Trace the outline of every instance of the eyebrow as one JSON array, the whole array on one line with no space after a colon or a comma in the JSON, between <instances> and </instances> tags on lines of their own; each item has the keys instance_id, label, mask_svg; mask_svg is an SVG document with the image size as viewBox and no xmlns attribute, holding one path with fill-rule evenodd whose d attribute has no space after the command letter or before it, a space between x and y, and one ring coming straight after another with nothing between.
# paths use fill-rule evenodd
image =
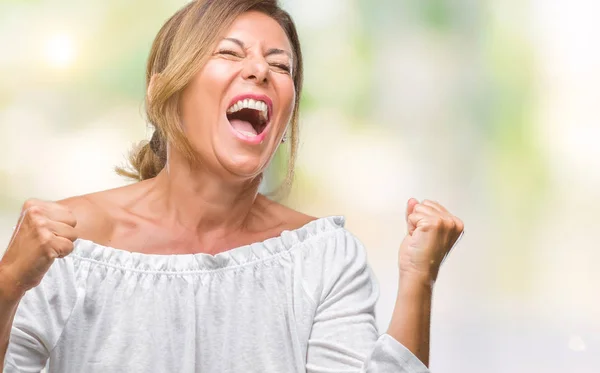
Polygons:
<instances>
[{"instance_id":1,"label":"eyebrow","mask_svg":"<svg viewBox=\"0 0 600 373\"><path fill-rule=\"evenodd\" d=\"M275 55L285 54L286 55L292 60L293 60L293 58L292 54L288 51L282 49L276 48L271 48L266 51L266 56ZM235 38L225 38L222 40L226 40L235 43L243 49L247 49L244 43L240 40Z\"/></svg>"}]
</instances>

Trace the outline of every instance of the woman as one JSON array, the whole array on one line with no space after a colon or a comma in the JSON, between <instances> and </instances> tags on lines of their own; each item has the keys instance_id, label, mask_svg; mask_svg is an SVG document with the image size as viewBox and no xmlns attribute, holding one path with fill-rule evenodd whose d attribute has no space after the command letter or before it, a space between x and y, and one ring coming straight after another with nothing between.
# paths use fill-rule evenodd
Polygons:
<instances>
[{"instance_id":1,"label":"woman","mask_svg":"<svg viewBox=\"0 0 600 373\"><path fill-rule=\"evenodd\" d=\"M379 292L368 266L363 246L343 227L343 217L313 218L285 207L257 193L262 174L289 129L293 165L298 133L298 106L302 82L302 57L294 24L273 0L202 0L189 3L164 24L153 45L147 69L147 114L156 129L151 142L134 151L131 158L136 184L56 202L26 201L20 220L0 266L0 333L4 372L37 372L49 361L49 372L379 372L427 372L429 324L432 287L441 262L463 230L462 222L435 202L410 200L406 211L409 231L399 250L400 282L396 307L387 333L377 334L373 312Z\"/></svg>"}]
</instances>

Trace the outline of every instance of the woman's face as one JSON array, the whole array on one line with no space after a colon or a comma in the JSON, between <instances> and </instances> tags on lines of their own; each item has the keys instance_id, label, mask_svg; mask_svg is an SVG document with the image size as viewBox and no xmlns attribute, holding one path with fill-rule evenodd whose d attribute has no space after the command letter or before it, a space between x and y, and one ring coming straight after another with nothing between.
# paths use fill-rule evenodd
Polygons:
<instances>
[{"instance_id":1,"label":"woman's face","mask_svg":"<svg viewBox=\"0 0 600 373\"><path fill-rule=\"evenodd\" d=\"M280 143L293 110L295 95L292 73L294 66L291 45L284 31L276 21L263 13L252 11L239 16L219 42L207 64L199 71L182 93L180 104L181 120L188 139L200 155L203 165L222 176L248 179L259 174L264 170Z\"/></svg>"}]
</instances>

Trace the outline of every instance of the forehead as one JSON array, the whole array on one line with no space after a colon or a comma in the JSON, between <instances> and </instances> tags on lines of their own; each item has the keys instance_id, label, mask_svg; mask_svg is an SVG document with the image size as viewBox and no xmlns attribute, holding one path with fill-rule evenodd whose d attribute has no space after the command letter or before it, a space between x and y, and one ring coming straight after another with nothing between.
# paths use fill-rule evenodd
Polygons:
<instances>
[{"instance_id":1,"label":"forehead","mask_svg":"<svg viewBox=\"0 0 600 373\"><path fill-rule=\"evenodd\" d=\"M249 11L237 17L223 37L237 38L249 46L256 43L262 44L268 48L280 48L292 52L292 48L288 38L285 32L278 22L266 14L256 11Z\"/></svg>"}]
</instances>

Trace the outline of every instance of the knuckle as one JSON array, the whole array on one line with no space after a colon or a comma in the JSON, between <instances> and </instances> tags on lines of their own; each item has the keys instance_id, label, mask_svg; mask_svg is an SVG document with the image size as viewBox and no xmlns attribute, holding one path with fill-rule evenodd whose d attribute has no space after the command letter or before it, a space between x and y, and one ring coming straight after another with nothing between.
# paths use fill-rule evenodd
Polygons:
<instances>
[{"instance_id":1,"label":"knuckle","mask_svg":"<svg viewBox=\"0 0 600 373\"><path fill-rule=\"evenodd\" d=\"M74 247L74 246L73 242L69 241L64 245L62 252L64 255L68 255L69 254L73 251Z\"/></svg>"},{"instance_id":2,"label":"knuckle","mask_svg":"<svg viewBox=\"0 0 600 373\"><path fill-rule=\"evenodd\" d=\"M48 230L45 230L45 229L40 232L39 233L39 239L41 244L45 246L47 246L51 241L54 235Z\"/></svg>"},{"instance_id":3,"label":"knuckle","mask_svg":"<svg viewBox=\"0 0 600 373\"><path fill-rule=\"evenodd\" d=\"M63 258L70 254L73 250L74 246L73 246L72 242L68 241L70 242L61 244L57 251L57 257L59 258Z\"/></svg>"},{"instance_id":4,"label":"knuckle","mask_svg":"<svg viewBox=\"0 0 600 373\"><path fill-rule=\"evenodd\" d=\"M456 222L450 217L448 217L443 219L446 226L448 228L451 230L453 230L456 226Z\"/></svg>"},{"instance_id":5,"label":"knuckle","mask_svg":"<svg viewBox=\"0 0 600 373\"><path fill-rule=\"evenodd\" d=\"M434 227L439 228L441 228L442 227L444 223L443 219L439 216L435 216L431 218L431 223Z\"/></svg>"},{"instance_id":6,"label":"knuckle","mask_svg":"<svg viewBox=\"0 0 600 373\"><path fill-rule=\"evenodd\" d=\"M45 251L45 255L47 259L52 260L53 260L59 257L59 253L54 249L53 248L49 248L49 249Z\"/></svg>"},{"instance_id":7,"label":"knuckle","mask_svg":"<svg viewBox=\"0 0 600 373\"><path fill-rule=\"evenodd\" d=\"M25 213L29 216L33 217L42 215L42 210L41 206L37 205L33 205L25 210Z\"/></svg>"},{"instance_id":8,"label":"knuckle","mask_svg":"<svg viewBox=\"0 0 600 373\"><path fill-rule=\"evenodd\" d=\"M464 229L464 222L459 218L455 217L455 224L456 228L460 231L463 231Z\"/></svg>"},{"instance_id":9,"label":"knuckle","mask_svg":"<svg viewBox=\"0 0 600 373\"><path fill-rule=\"evenodd\" d=\"M33 198L29 198L31 199L27 199L23 204L22 210L27 210L33 207L38 205L39 201L39 200Z\"/></svg>"},{"instance_id":10,"label":"knuckle","mask_svg":"<svg viewBox=\"0 0 600 373\"><path fill-rule=\"evenodd\" d=\"M32 225L41 233L48 225L48 220L45 218L41 216L32 216L31 221Z\"/></svg>"}]
</instances>

